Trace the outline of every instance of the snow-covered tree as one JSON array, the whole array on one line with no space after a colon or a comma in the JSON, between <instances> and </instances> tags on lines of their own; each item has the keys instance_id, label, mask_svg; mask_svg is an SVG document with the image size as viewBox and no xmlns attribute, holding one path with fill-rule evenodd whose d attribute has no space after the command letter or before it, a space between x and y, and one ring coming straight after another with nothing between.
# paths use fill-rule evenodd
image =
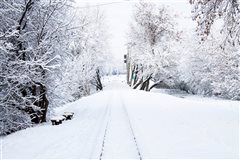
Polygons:
<instances>
[{"instance_id":1,"label":"snow-covered tree","mask_svg":"<svg viewBox=\"0 0 240 160\"><path fill-rule=\"evenodd\" d=\"M66 0L48 0L44 1L22 0L15 0L5 1L0 1L0 20L2 25L0 27L0 76L0 115L1 130L0 134L7 134L30 126L34 123L39 123L47 121L47 115L52 108L77 99L85 95L89 95L94 90L102 90L103 88L101 81L102 72L106 61L109 60L109 56L106 27L103 13L96 9L76 10L73 6L74 2Z\"/></svg>"},{"instance_id":2,"label":"snow-covered tree","mask_svg":"<svg viewBox=\"0 0 240 160\"><path fill-rule=\"evenodd\" d=\"M193 20L196 20L198 24L197 32L200 36L203 44L200 44L194 40L195 44L192 48L193 48L189 61L189 69L190 70L186 71L192 73L185 77L188 77L190 88L194 93L198 93L210 95L215 95L226 98L233 99L240 99L239 89L240 79L239 80L240 73L239 69L240 52L239 48L240 40L240 4L238 0L190 0L190 2L193 6L192 12L193 14ZM214 26L221 26L221 30L218 29Z\"/></svg>"},{"instance_id":3,"label":"snow-covered tree","mask_svg":"<svg viewBox=\"0 0 240 160\"><path fill-rule=\"evenodd\" d=\"M198 29L197 27L198 32L201 36L202 40L205 40L208 35L210 34L212 26L218 19L223 19L224 23L221 31L224 35L224 44L228 43L234 46L240 44L240 4L238 0L190 0L190 4L194 5L193 6L192 13L193 11L193 19L197 21L198 25Z\"/></svg>"},{"instance_id":4,"label":"snow-covered tree","mask_svg":"<svg viewBox=\"0 0 240 160\"><path fill-rule=\"evenodd\" d=\"M101 80L101 76L105 73L102 72L107 61L111 61L109 60L110 55L108 49L108 34L107 34L104 14L98 9L88 9L83 11L77 11L76 16L77 14L78 19L74 20L73 26L74 30L71 31L68 38L69 40L69 46L67 49L67 56L62 59L61 72L60 70L59 76L54 83L55 83L55 87L53 92L53 96L58 96L52 99L56 107L64 103L73 101L80 98L80 97L88 95L97 90L102 90L103 88Z\"/></svg>"},{"instance_id":5,"label":"snow-covered tree","mask_svg":"<svg viewBox=\"0 0 240 160\"><path fill-rule=\"evenodd\" d=\"M158 83L165 80L170 79L174 74L172 68L176 65L174 59L177 57L173 56L174 54L174 50L172 50L170 46L174 44L178 38L178 33L175 28L175 24L174 19L167 7L163 6L157 6L152 3L144 3L142 2L136 5L134 14L134 18L129 34L129 41L128 46L129 52L128 57L129 69L131 70L129 78L130 78L129 83L135 88L139 87L143 90L149 90L149 83L151 79Z\"/></svg>"},{"instance_id":6,"label":"snow-covered tree","mask_svg":"<svg viewBox=\"0 0 240 160\"><path fill-rule=\"evenodd\" d=\"M0 120L1 124L1 134L7 134L20 129L28 127L33 123L45 122L49 104L49 100L47 96L48 89L49 74L51 74L58 65L59 56L58 49L61 37L64 32L66 25L63 20L69 4L67 0L62 0L54 1L48 0L44 1L28 0L14 0L4 1L6 0L0 2L0 19L1 23L0 30L0 83L0 112L1 116Z\"/></svg>"}]
</instances>

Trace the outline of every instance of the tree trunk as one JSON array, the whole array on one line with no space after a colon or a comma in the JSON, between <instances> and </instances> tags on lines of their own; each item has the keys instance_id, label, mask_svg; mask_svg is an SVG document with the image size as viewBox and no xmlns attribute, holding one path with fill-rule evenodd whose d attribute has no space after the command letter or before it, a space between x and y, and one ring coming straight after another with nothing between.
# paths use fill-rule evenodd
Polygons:
<instances>
[{"instance_id":1,"label":"tree trunk","mask_svg":"<svg viewBox=\"0 0 240 160\"><path fill-rule=\"evenodd\" d=\"M148 79L146 83L145 91L149 91L149 89L150 79Z\"/></svg>"},{"instance_id":2,"label":"tree trunk","mask_svg":"<svg viewBox=\"0 0 240 160\"><path fill-rule=\"evenodd\" d=\"M139 79L139 82L134 85L133 89L137 89L139 85L141 85L143 83L143 79L142 77L140 81Z\"/></svg>"},{"instance_id":3,"label":"tree trunk","mask_svg":"<svg viewBox=\"0 0 240 160\"><path fill-rule=\"evenodd\" d=\"M135 69L135 65L134 65L132 70L131 70L130 83L129 81L130 85L131 86L132 86L132 82L134 74ZM132 68L132 67L131 66L131 68ZM129 74L130 74L130 73L129 72Z\"/></svg>"},{"instance_id":4,"label":"tree trunk","mask_svg":"<svg viewBox=\"0 0 240 160\"><path fill-rule=\"evenodd\" d=\"M140 88L140 90L143 90L148 91L150 80L152 77L151 76L147 78L142 84Z\"/></svg>"},{"instance_id":5,"label":"tree trunk","mask_svg":"<svg viewBox=\"0 0 240 160\"><path fill-rule=\"evenodd\" d=\"M37 111L33 111L35 112L31 113L32 117L32 122L37 123L46 122L46 118L49 102L47 98L46 92L47 94L47 89L43 84L38 82L34 82L33 87L31 91L33 95L38 96L39 96L39 100L38 100L33 104L38 107L39 107L39 110ZM36 94L37 92L36 93L37 89L39 91L39 95Z\"/></svg>"},{"instance_id":6,"label":"tree trunk","mask_svg":"<svg viewBox=\"0 0 240 160\"><path fill-rule=\"evenodd\" d=\"M96 72L96 90L103 90L103 86L102 85L100 73L99 69L97 69Z\"/></svg>"},{"instance_id":7,"label":"tree trunk","mask_svg":"<svg viewBox=\"0 0 240 160\"><path fill-rule=\"evenodd\" d=\"M127 83L130 87L130 78L129 80L130 76L130 62L128 60L126 64L127 72L127 78L126 76L127 80Z\"/></svg>"},{"instance_id":8,"label":"tree trunk","mask_svg":"<svg viewBox=\"0 0 240 160\"><path fill-rule=\"evenodd\" d=\"M138 79L138 75L137 77L138 73L138 64L135 68L135 70L133 74L136 75L134 77L133 86L137 83Z\"/></svg>"},{"instance_id":9,"label":"tree trunk","mask_svg":"<svg viewBox=\"0 0 240 160\"><path fill-rule=\"evenodd\" d=\"M160 82L153 84L149 89L149 91L158 85Z\"/></svg>"}]
</instances>

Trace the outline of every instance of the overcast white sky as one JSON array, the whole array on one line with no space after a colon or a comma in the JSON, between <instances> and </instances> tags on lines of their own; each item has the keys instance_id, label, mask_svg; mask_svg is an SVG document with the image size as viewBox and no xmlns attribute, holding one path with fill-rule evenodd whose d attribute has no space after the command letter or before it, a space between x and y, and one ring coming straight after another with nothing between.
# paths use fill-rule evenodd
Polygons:
<instances>
[{"instance_id":1,"label":"overcast white sky","mask_svg":"<svg viewBox=\"0 0 240 160\"><path fill-rule=\"evenodd\" d=\"M89 1L83 0L75 0L80 4L78 5L83 6L87 4L89 6L93 6L93 7L97 4L105 4L98 7L105 12L109 29L110 35L111 33L110 43L113 55L119 61L117 62L123 63L123 55L127 52L125 44L126 44L127 39L126 34L128 30L129 24L131 22L132 14L133 7L134 3L139 2L136 0L87 0ZM194 29L194 27L195 23L191 20L191 7L188 0L151 0L151 2L153 2L157 4L163 4L169 6L170 8L173 12L174 13L178 15L178 23L180 28L189 29ZM106 3L110 3L111 4L106 4ZM149 3L150 0L148 0Z\"/></svg>"}]
</instances>

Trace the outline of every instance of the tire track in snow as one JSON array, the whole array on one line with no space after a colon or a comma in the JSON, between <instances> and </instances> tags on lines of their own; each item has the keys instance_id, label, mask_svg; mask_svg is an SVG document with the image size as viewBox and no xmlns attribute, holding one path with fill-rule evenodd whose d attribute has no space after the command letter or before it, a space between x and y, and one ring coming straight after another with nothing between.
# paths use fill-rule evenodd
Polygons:
<instances>
[{"instance_id":1,"label":"tire track in snow","mask_svg":"<svg viewBox=\"0 0 240 160\"><path fill-rule=\"evenodd\" d=\"M125 120L126 122L126 126L128 126L130 130L127 132L132 132L129 134L133 136L131 138L133 141L133 143L135 147L135 149L137 153L137 157L141 160L142 160L142 156L139 148L135 134L133 129L132 124L129 117L128 113L122 98L121 95L115 93L114 94L115 98L118 95L118 98L120 103L120 107L123 112L122 112ZM108 139L108 134L111 134L109 130L109 127L111 123L111 118L112 112L111 112L113 105L112 107L112 103L109 103L108 106L110 110L108 116L108 118L106 126L104 132L103 140L102 143L102 147L99 158L100 160L103 159L104 151L106 147L105 146L106 142L109 138ZM117 158L119 157L114 157Z\"/></svg>"},{"instance_id":2,"label":"tire track in snow","mask_svg":"<svg viewBox=\"0 0 240 160\"><path fill-rule=\"evenodd\" d=\"M101 150L99 158L101 160L104 152L105 143L107 134L108 128L110 122L111 112L110 99L111 99L109 96L109 100L107 106L108 113L107 117L108 115L107 120L106 127L105 127L103 139L102 144Z\"/></svg>"},{"instance_id":3,"label":"tire track in snow","mask_svg":"<svg viewBox=\"0 0 240 160\"><path fill-rule=\"evenodd\" d=\"M138 144L137 139L134 132L131 121L130 120L129 114L128 113L124 102L121 95L119 94L120 99L122 104L121 106L122 106L126 116L127 117L129 126L131 130L131 133L133 137L136 148L138 155L139 159L142 160L142 155L139 148Z\"/></svg>"},{"instance_id":4,"label":"tire track in snow","mask_svg":"<svg viewBox=\"0 0 240 160\"><path fill-rule=\"evenodd\" d=\"M103 128L106 126L104 125L106 121L106 125L108 125L108 122L110 118L109 119L110 115L110 111L111 112L109 104L110 104L111 98L113 96L109 96L109 97L104 108L106 108L103 110L105 110L103 115L100 117L95 125L96 126L98 126L95 132L96 133L101 133L102 129ZM98 152L100 150L96 149L98 145L94 145L92 151L90 155L91 159L95 159L96 157L93 155L99 155L97 154ZM95 142L98 141L98 139L96 135L94 142L95 140ZM105 134L105 129L104 132L104 137L106 133ZM99 144L101 144L101 148L102 147L102 143ZM107 115L107 119L106 117ZM100 149L102 150L102 148ZM94 154L95 152L96 154Z\"/></svg>"}]
</instances>

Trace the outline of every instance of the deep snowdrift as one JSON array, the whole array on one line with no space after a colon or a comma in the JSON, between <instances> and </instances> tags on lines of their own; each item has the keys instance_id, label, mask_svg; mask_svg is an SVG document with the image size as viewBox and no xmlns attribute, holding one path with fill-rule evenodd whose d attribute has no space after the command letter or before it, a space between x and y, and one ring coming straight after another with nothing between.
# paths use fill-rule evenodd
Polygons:
<instances>
[{"instance_id":1,"label":"deep snowdrift","mask_svg":"<svg viewBox=\"0 0 240 160\"><path fill-rule=\"evenodd\" d=\"M69 121L64 121L60 126L52 126L50 122L45 124L18 132L3 138L3 149L2 154L4 159L10 158L33 159L39 158L46 159L55 158L62 159L66 158L70 159L77 158L99 158L101 153L101 158L139 158L140 155L143 158L238 158L239 126L239 102L234 101L216 100L207 100L183 99L160 93L150 93L129 89L125 84L123 77L114 76L105 78L105 83L106 87L105 91L86 97L57 109L55 113L60 114L66 111L71 111L75 112L73 120Z\"/></svg>"}]
</instances>

